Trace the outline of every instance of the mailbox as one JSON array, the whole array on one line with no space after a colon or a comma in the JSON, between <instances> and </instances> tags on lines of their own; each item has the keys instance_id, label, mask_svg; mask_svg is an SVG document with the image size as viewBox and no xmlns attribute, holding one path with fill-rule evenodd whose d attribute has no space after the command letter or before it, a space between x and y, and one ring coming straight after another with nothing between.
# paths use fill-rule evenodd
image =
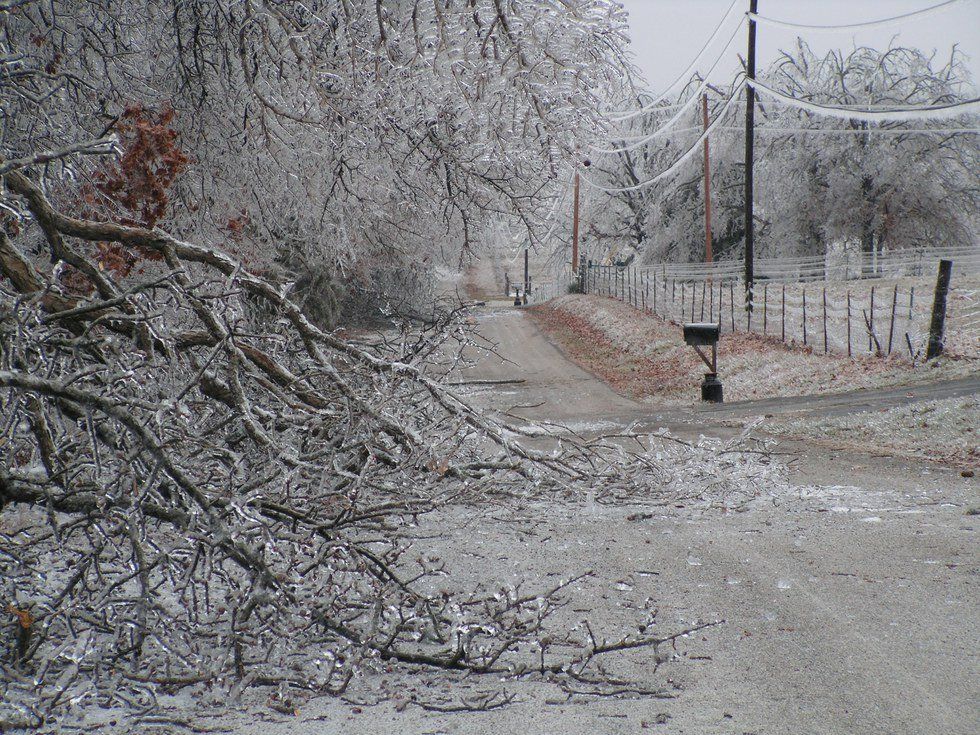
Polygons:
<instances>
[{"instance_id":1,"label":"mailbox","mask_svg":"<svg viewBox=\"0 0 980 735\"><path fill-rule=\"evenodd\" d=\"M709 369L701 386L702 401L722 403L723 399L722 385L717 376L717 346L720 335L720 323L712 323L687 323L683 325L683 335L685 343L692 346ZM701 347L711 347L711 359L701 351Z\"/></svg>"},{"instance_id":2,"label":"mailbox","mask_svg":"<svg viewBox=\"0 0 980 735\"><path fill-rule=\"evenodd\" d=\"M683 334L685 343L691 346L712 346L717 344L720 334L720 324L714 323L688 323L683 325Z\"/></svg>"}]
</instances>

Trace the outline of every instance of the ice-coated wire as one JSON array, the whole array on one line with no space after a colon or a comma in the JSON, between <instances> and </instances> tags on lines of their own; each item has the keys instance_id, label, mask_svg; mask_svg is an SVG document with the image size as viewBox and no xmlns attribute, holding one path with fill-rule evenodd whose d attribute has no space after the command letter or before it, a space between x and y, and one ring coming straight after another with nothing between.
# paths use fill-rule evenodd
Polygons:
<instances>
[{"instance_id":1,"label":"ice-coated wire","mask_svg":"<svg viewBox=\"0 0 980 735\"><path fill-rule=\"evenodd\" d=\"M620 122L634 118L657 108L657 103L663 99L686 75L690 74L701 55L710 44L739 0L734 0L728 11L722 19L715 31L698 54L673 82L646 105L637 110L621 114L617 112L606 116L611 122ZM720 53L704 76L706 81L719 62L724 56L746 19L743 15Z\"/></svg>"},{"instance_id":2,"label":"ice-coated wire","mask_svg":"<svg viewBox=\"0 0 980 735\"><path fill-rule=\"evenodd\" d=\"M641 135L618 137L617 136L616 141L626 144L646 140L651 136L647 134L645 135ZM676 134L703 130L703 126L698 125L671 129L669 132ZM590 144L589 147L597 151L601 152L606 149L597 148Z\"/></svg>"},{"instance_id":3,"label":"ice-coated wire","mask_svg":"<svg viewBox=\"0 0 980 735\"><path fill-rule=\"evenodd\" d=\"M675 131L671 130L672 126L681 120L694 103L700 101L700 97L707 84L707 80L704 80L697 90L670 119L651 133L629 144L615 148L604 148L590 144L590 148L598 153L609 154L616 154L633 150L642 146L654 139Z\"/></svg>"},{"instance_id":4,"label":"ice-coated wire","mask_svg":"<svg viewBox=\"0 0 980 735\"><path fill-rule=\"evenodd\" d=\"M709 136L723 119L733 103L735 93L733 90L733 96L729 98L713 122L681 157L676 160L670 167L649 179L628 187L605 187L591 180L583 174L581 177L582 181L592 188L609 193L619 193L643 189L674 174L681 166L695 154L699 152L699 147L705 138Z\"/></svg>"},{"instance_id":5,"label":"ice-coated wire","mask_svg":"<svg viewBox=\"0 0 980 735\"><path fill-rule=\"evenodd\" d=\"M898 128L874 128L864 129L842 128L829 128L781 127L760 125L754 128L755 133L777 133L781 134L792 133L801 133L822 135L843 134L883 134L887 135L912 134L980 134L980 128L975 127L967 128L918 128L914 129ZM744 126L723 126L718 130L744 132Z\"/></svg>"},{"instance_id":6,"label":"ice-coated wire","mask_svg":"<svg viewBox=\"0 0 980 735\"><path fill-rule=\"evenodd\" d=\"M788 95L774 89L755 79L746 79L745 83L750 85L758 91L789 106L804 110L814 114L838 119L874 122L905 122L915 120L946 119L969 113L980 112L980 98L974 98L960 102L943 105L927 105L859 110L850 109L806 101Z\"/></svg>"},{"instance_id":7,"label":"ice-coated wire","mask_svg":"<svg viewBox=\"0 0 980 735\"><path fill-rule=\"evenodd\" d=\"M902 14L869 21L846 24L805 24L773 18L755 13L747 13L749 19L770 26L794 30L806 30L822 32L834 32L844 30L852 30L879 27L900 22L912 17L920 17L946 8L962 0L944 0L946 1L918 10L912 11Z\"/></svg>"}]
</instances>

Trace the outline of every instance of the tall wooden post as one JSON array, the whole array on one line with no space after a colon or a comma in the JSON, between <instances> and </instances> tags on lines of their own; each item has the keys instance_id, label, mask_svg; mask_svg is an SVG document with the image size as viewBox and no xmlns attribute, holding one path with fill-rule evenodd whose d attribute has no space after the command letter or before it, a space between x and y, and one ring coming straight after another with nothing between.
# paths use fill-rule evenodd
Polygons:
<instances>
[{"instance_id":1,"label":"tall wooden post","mask_svg":"<svg viewBox=\"0 0 980 735\"><path fill-rule=\"evenodd\" d=\"M929 360L939 356L943 351L945 319L946 315L946 305L951 277L952 260L940 260L931 319L926 359Z\"/></svg>"},{"instance_id":2,"label":"tall wooden post","mask_svg":"<svg viewBox=\"0 0 980 735\"><path fill-rule=\"evenodd\" d=\"M753 162L754 154L754 122L755 90L750 84L746 84L745 154L744 222L745 226L745 270L746 310L752 311L752 293L754 277ZM746 73L749 80L755 80L756 44L756 21L749 19L747 64ZM757 13L758 0L750 0L750 13Z\"/></svg>"},{"instance_id":3,"label":"tall wooden post","mask_svg":"<svg viewBox=\"0 0 980 735\"><path fill-rule=\"evenodd\" d=\"M524 254L524 290L525 296L528 292L529 286L529 249L526 248Z\"/></svg>"},{"instance_id":4,"label":"tall wooden post","mask_svg":"<svg viewBox=\"0 0 980 735\"><path fill-rule=\"evenodd\" d=\"M897 306L898 285L896 285L894 289L889 332L887 354L891 353L892 349L894 329Z\"/></svg>"},{"instance_id":5,"label":"tall wooden post","mask_svg":"<svg viewBox=\"0 0 980 735\"><path fill-rule=\"evenodd\" d=\"M580 177L577 171L574 177L574 194L573 217L572 248L571 261L573 270L577 267L579 260L578 252L579 248L579 206L580 184Z\"/></svg>"},{"instance_id":6,"label":"tall wooden post","mask_svg":"<svg viewBox=\"0 0 980 735\"><path fill-rule=\"evenodd\" d=\"M703 142L704 168L704 190L705 212L705 263L713 263L711 220L711 197L709 145L708 137L706 135ZM703 130L707 132L709 124L708 120L707 93L705 92L702 97Z\"/></svg>"}]
</instances>

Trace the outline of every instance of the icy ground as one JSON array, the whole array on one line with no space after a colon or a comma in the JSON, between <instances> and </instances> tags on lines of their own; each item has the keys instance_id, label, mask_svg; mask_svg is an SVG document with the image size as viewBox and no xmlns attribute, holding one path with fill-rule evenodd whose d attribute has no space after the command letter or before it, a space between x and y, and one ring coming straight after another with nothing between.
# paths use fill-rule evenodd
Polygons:
<instances>
[{"instance_id":1,"label":"icy ground","mask_svg":"<svg viewBox=\"0 0 980 735\"><path fill-rule=\"evenodd\" d=\"M975 471L980 463L980 399L975 395L968 397L925 401L887 409L819 419L807 418L793 418L768 422L765 427L768 432L823 442L831 446L872 448L876 452L893 452L904 456L923 458L961 467L966 471Z\"/></svg>"},{"instance_id":2,"label":"icy ground","mask_svg":"<svg viewBox=\"0 0 980 735\"><path fill-rule=\"evenodd\" d=\"M705 369L693 350L682 342L680 328L616 300L588 295L567 295L528 311L533 319L567 356L604 380L618 392L653 405L692 403L698 397L698 386ZM907 359L864 357L853 359L786 346L775 340L738 333L724 334L719 344L718 365L727 401L845 392L850 390L923 383L980 373L980 355L943 358L913 367Z\"/></svg>"}]
</instances>

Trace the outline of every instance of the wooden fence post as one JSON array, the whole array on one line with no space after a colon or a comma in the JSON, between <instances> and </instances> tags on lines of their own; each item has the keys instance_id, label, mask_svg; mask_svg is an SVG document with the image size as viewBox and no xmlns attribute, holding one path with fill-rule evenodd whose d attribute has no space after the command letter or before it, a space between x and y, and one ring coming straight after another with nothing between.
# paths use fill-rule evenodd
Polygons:
<instances>
[{"instance_id":1,"label":"wooden fence post","mask_svg":"<svg viewBox=\"0 0 980 735\"><path fill-rule=\"evenodd\" d=\"M763 330L764 336L767 335L767 282L764 285L764 293L763 316Z\"/></svg>"},{"instance_id":2,"label":"wooden fence post","mask_svg":"<svg viewBox=\"0 0 980 735\"><path fill-rule=\"evenodd\" d=\"M926 360L930 360L942 354L944 347L944 332L947 300L951 278L952 260L940 260L931 319L928 345L926 355Z\"/></svg>"},{"instance_id":3,"label":"wooden fence post","mask_svg":"<svg viewBox=\"0 0 980 735\"><path fill-rule=\"evenodd\" d=\"M722 330L724 321L723 316L723 287L721 283L719 283L718 310L718 318L719 332Z\"/></svg>"},{"instance_id":4,"label":"wooden fence post","mask_svg":"<svg viewBox=\"0 0 980 735\"><path fill-rule=\"evenodd\" d=\"M718 321L721 330L724 320L724 286L720 282L719 287L719 310Z\"/></svg>"},{"instance_id":5,"label":"wooden fence post","mask_svg":"<svg viewBox=\"0 0 980 735\"><path fill-rule=\"evenodd\" d=\"M827 311L826 288L824 286L822 294L822 308L824 347L824 353L828 354L828 345L827 322Z\"/></svg>"},{"instance_id":6,"label":"wooden fence post","mask_svg":"<svg viewBox=\"0 0 980 735\"><path fill-rule=\"evenodd\" d=\"M785 322L786 288L784 283L782 289L782 303L781 326L781 341L785 344Z\"/></svg>"},{"instance_id":7,"label":"wooden fence post","mask_svg":"<svg viewBox=\"0 0 980 735\"><path fill-rule=\"evenodd\" d=\"M870 317L868 331L868 351L871 352L873 347L872 343L873 335L876 333L874 327L874 306L875 286L872 285L870 297Z\"/></svg>"},{"instance_id":8,"label":"wooden fence post","mask_svg":"<svg viewBox=\"0 0 980 735\"><path fill-rule=\"evenodd\" d=\"M732 331L734 334L736 330L735 321L734 298L734 282L730 282L730 299L731 315Z\"/></svg>"},{"instance_id":9,"label":"wooden fence post","mask_svg":"<svg viewBox=\"0 0 980 735\"><path fill-rule=\"evenodd\" d=\"M847 292L847 314L846 318L847 332L847 343L848 357L852 357L851 332L851 294L849 290Z\"/></svg>"},{"instance_id":10,"label":"wooden fence post","mask_svg":"<svg viewBox=\"0 0 980 735\"><path fill-rule=\"evenodd\" d=\"M802 320L803 340L804 346L808 346L807 337L806 310L806 291L804 286L802 293Z\"/></svg>"},{"instance_id":11,"label":"wooden fence post","mask_svg":"<svg viewBox=\"0 0 980 735\"><path fill-rule=\"evenodd\" d=\"M894 290L889 333L887 353L889 356L892 350L894 329L896 312L898 288L897 283Z\"/></svg>"}]
</instances>

